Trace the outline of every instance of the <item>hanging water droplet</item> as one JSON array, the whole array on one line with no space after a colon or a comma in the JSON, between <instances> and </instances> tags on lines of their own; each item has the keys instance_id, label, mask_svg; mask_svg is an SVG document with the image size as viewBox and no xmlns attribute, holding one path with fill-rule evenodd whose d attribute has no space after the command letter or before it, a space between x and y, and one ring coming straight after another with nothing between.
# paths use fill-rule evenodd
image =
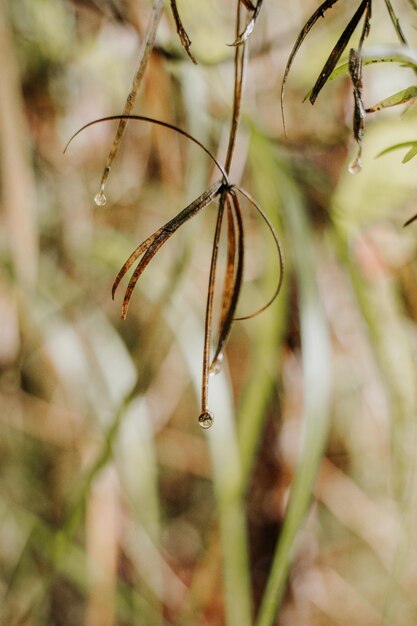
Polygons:
<instances>
[{"instance_id":1,"label":"hanging water droplet","mask_svg":"<svg viewBox=\"0 0 417 626\"><path fill-rule=\"evenodd\" d=\"M224 354L220 353L210 366L209 370L209 374L211 375L215 375L219 374L222 370L223 364L223 355Z\"/></svg>"},{"instance_id":2,"label":"hanging water droplet","mask_svg":"<svg viewBox=\"0 0 417 626\"><path fill-rule=\"evenodd\" d=\"M199 425L204 429L208 429L213 425L214 421L214 419L213 414L208 411L204 411L199 417Z\"/></svg>"},{"instance_id":3,"label":"hanging water droplet","mask_svg":"<svg viewBox=\"0 0 417 626\"><path fill-rule=\"evenodd\" d=\"M350 164L348 169L349 173L353 174L357 174L361 172L362 168L362 162L360 156L357 156Z\"/></svg>"},{"instance_id":4,"label":"hanging water droplet","mask_svg":"<svg viewBox=\"0 0 417 626\"><path fill-rule=\"evenodd\" d=\"M107 200L105 195L102 189L96 194L95 198L94 196L94 201L97 206L103 206L105 205Z\"/></svg>"}]
</instances>

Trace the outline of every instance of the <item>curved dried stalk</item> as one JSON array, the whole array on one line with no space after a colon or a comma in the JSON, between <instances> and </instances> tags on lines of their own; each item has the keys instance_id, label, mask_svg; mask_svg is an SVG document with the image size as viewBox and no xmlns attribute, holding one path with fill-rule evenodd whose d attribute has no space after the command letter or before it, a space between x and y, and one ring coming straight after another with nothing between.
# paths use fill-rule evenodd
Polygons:
<instances>
[{"instance_id":1,"label":"curved dried stalk","mask_svg":"<svg viewBox=\"0 0 417 626\"><path fill-rule=\"evenodd\" d=\"M127 123L128 117L132 110L148 62L154 45L158 26L161 18L164 6L164 0L154 0L154 6L149 26L144 39L144 46L140 61L139 66L134 78L131 89L128 95L123 112L123 117L121 117L102 175L98 197L101 198L100 204L105 204L106 200L104 195L104 191L112 166L114 160L118 152Z\"/></svg>"},{"instance_id":2,"label":"curved dried stalk","mask_svg":"<svg viewBox=\"0 0 417 626\"><path fill-rule=\"evenodd\" d=\"M65 147L63 152L65 153L72 142L79 134L88 128L96 124L109 121L120 120L135 120L149 123L169 129L185 137L201 148L209 157L215 165L222 175L224 184L228 184L228 176L225 169L211 152L197 139L191 135L189 133L174 125L157 119L139 115L114 115L96 119L84 125L71 136Z\"/></svg>"},{"instance_id":3,"label":"curved dried stalk","mask_svg":"<svg viewBox=\"0 0 417 626\"><path fill-rule=\"evenodd\" d=\"M285 271L284 262L284 258L281 245L278 237L272 224L265 213L254 199L247 191L240 187L236 186L236 190L240 192L252 205L260 215L265 222L272 235L277 249L279 261L279 276L276 288L271 298L267 302L267 303L253 313L247 315L234 318L237 321L241 321L251 319L264 311L271 306L279 294L281 290L284 278Z\"/></svg>"},{"instance_id":4,"label":"curved dried stalk","mask_svg":"<svg viewBox=\"0 0 417 626\"><path fill-rule=\"evenodd\" d=\"M177 6L176 0L171 0L171 8L174 19L179 37L182 45L185 51L193 63L197 65L197 62L190 50L191 43L192 43L182 23Z\"/></svg>"},{"instance_id":5,"label":"curved dried stalk","mask_svg":"<svg viewBox=\"0 0 417 626\"><path fill-rule=\"evenodd\" d=\"M212 153L199 140L175 125L146 116L126 114L108 116L88 122L72 136L65 147L64 153L76 136L91 126L102 122L118 120L120 130L124 122L123 131L128 120L143 121L169 129L185 137L200 147L208 156L221 174L221 178L195 200L141 243L128 258L116 276L112 289L113 298L121 281L133 265L138 262L125 291L122 307L122 319L126 318L129 304L136 284L145 269L163 245L179 228L216 198L220 196L211 260L206 307L204 339L201 405L202 413L199 419L201 425L206 428L212 424L213 418L208 409L209 374L219 361L231 331L234 319L248 319L266 309L275 299L281 288L284 271L282 251L276 234L269 220L255 201L245 190L235 187L256 209L265 221L272 234L278 249L280 269L280 274L277 288L272 298L260 309L251 315L234 318L243 279L244 245L244 231L240 204L234 186L230 184L229 177L240 119L243 88L247 58L246 40L249 36L248 26L255 23L263 1L259 0L256 7L248 0L237 0L236 37L241 39L235 49L233 110L226 158L224 168ZM213 327L213 308L218 252L225 210L228 217L228 253L219 324L217 344L212 362L210 358ZM177 9L175 0L171 0L171 5L179 33L185 48L191 43L182 26ZM241 13L242 5L247 10L253 11L253 15L241 36Z\"/></svg>"}]
</instances>

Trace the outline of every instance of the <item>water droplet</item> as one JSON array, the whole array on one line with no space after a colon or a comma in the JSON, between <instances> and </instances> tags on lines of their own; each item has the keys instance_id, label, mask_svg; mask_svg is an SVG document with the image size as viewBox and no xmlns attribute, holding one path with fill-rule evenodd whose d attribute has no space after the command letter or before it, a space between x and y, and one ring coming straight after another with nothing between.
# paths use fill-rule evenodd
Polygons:
<instances>
[{"instance_id":1,"label":"water droplet","mask_svg":"<svg viewBox=\"0 0 417 626\"><path fill-rule=\"evenodd\" d=\"M215 375L219 374L222 370L223 364L223 355L224 354L220 353L210 366L209 370L209 374L211 375Z\"/></svg>"},{"instance_id":2,"label":"water droplet","mask_svg":"<svg viewBox=\"0 0 417 626\"><path fill-rule=\"evenodd\" d=\"M105 205L107 200L103 190L100 190L96 195L94 199L95 204L98 206L103 206Z\"/></svg>"},{"instance_id":3,"label":"water droplet","mask_svg":"<svg viewBox=\"0 0 417 626\"><path fill-rule=\"evenodd\" d=\"M357 174L361 172L362 168L362 163L361 159L358 155L350 164L348 169L349 173L353 174Z\"/></svg>"},{"instance_id":4,"label":"water droplet","mask_svg":"<svg viewBox=\"0 0 417 626\"><path fill-rule=\"evenodd\" d=\"M199 417L199 425L204 429L208 429L213 425L214 421L214 419L213 414L208 411L204 411Z\"/></svg>"}]
</instances>

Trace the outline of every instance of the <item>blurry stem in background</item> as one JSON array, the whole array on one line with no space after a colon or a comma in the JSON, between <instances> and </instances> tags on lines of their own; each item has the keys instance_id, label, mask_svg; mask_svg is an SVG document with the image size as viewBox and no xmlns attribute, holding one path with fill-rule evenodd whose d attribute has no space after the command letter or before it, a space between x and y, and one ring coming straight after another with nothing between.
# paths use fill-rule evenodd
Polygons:
<instances>
[{"instance_id":1,"label":"blurry stem in background","mask_svg":"<svg viewBox=\"0 0 417 626\"><path fill-rule=\"evenodd\" d=\"M341 225L335 225L336 244L344 265L348 270L355 296L371 337L371 342L391 411L391 435L392 447L391 476L393 496L398 503L405 529L399 542L394 562L391 568L382 623L387 626L396 623L398 618L396 614L401 603L399 583L404 575L416 523L413 514L416 505L417 461L415 453L417 442L417 393L415 383L417 372L412 346L401 322L401 305L397 294L386 276L372 283L366 280L350 254L348 237Z\"/></svg>"},{"instance_id":2,"label":"blurry stem in background","mask_svg":"<svg viewBox=\"0 0 417 626\"><path fill-rule=\"evenodd\" d=\"M262 438L262 431L266 415L266 410L272 394L276 392L276 378L280 363L287 325L288 281L284 281L280 299L280 304L265 312L255 329L256 335L251 336L252 353L250 358L251 373L239 404L239 443L242 462L243 484L247 488L252 468L255 461L257 449ZM269 153L264 149L263 142L258 140L258 135L253 131L249 154L249 171L255 195L262 206L271 208L279 205L279 195L275 186L270 184L276 177L276 166ZM265 275L265 282L269 289L276 280L276 269L270 266ZM269 216L280 235L280 218L277 212L270 211ZM248 327L246 332L251 332L253 327ZM288 275L292 272L287 270Z\"/></svg>"},{"instance_id":3,"label":"blurry stem in background","mask_svg":"<svg viewBox=\"0 0 417 626\"><path fill-rule=\"evenodd\" d=\"M276 167L275 181L281 198L289 244L293 252L293 260L299 297L301 345L304 376L303 386L304 408L303 431L298 463L295 471L281 535L278 540L269 576L257 619L256 626L271 626L275 623L277 612L285 591L286 582L297 535L305 518L326 442L330 419L329 402L330 391L329 342L327 325L316 281L316 273L312 231L307 219L303 199L290 172L286 170L284 163L277 156L268 140L259 138Z\"/></svg>"},{"instance_id":4,"label":"blurry stem in background","mask_svg":"<svg viewBox=\"0 0 417 626\"><path fill-rule=\"evenodd\" d=\"M134 105L141 82L149 59L154 45L157 30L164 6L164 0L154 0L153 12L149 26L145 36L139 67L135 75L131 89L126 101L122 115L126 116L130 114ZM113 162L117 154L127 123L127 119L120 119L114 140L103 172L99 191L95 198L95 202L100 206L105 204L106 200L104 193L105 186L109 176Z\"/></svg>"},{"instance_id":5,"label":"blurry stem in background","mask_svg":"<svg viewBox=\"0 0 417 626\"><path fill-rule=\"evenodd\" d=\"M1 69L0 92L0 159L2 203L7 219L9 234L8 240L15 273L17 281L25 291L33 291L37 277L38 255L38 235L35 223L35 214L36 196L34 178L31 161L30 146L26 138L29 137L20 87L19 70L11 36L12 29L7 25L6 6L5 0L0 0L0 49Z\"/></svg>"}]
</instances>

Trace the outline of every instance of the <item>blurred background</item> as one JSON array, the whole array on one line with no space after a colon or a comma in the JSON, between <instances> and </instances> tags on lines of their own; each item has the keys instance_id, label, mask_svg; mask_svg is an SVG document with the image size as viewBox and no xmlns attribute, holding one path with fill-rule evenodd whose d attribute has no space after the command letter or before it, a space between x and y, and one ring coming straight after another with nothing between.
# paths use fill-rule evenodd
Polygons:
<instances>
[{"instance_id":1,"label":"blurred background","mask_svg":"<svg viewBox=\"0 0 417 626\"><path fill-rule=\"evenodd\" d=\"M417 618L417 499L415 454L417 439L417 239L415 223L404 230L401 225L417 211L417 161L402 164L399 151L375 158L393 143L415 140L416 111L398 109L368 117L361 174L347 172L356 150L351 134L352 98L348 77L328 83L314 107L303 100L352 12L351 3L336 3L309 35L295 61L286 89L287 139L284 135L278 97L285 64L298 33L319 2L307 0L265 2L251 40L242 119L231 176L259 201L280 235L286 262L285 284L277 301L257 319L235 323L221 373L210 379L210 404L216 422L209 432L198 426L205 304L216 208L213 204L175 233L143 274L133 295L126 322L120 319L121 291L112 302L111 287L118 270L137 245L206 189L214 174L206 154L173 132L130 121L106 188L107 204L98 208L94 202L115 130L115 121L96 125L78 136L63 155L66 142L80 126L98 117L121 113L137 66L153 6L146 0L0 0L0 622L6 626L129 626L133 625L250 626L415 625ZM234 3L181 1L178 6L199 65L193 65L182 49L167 5L134 110L188 129L222 161L226 152L233 88ZM245 283L238 307L242 316L261 306L273 292L278 272L276 253L266 227L245 203ZM415 82L415 71L392 62L364 68L365 101L368 106ZM369 46L397 43L383 0L375 2ZM414 3L397 0L395 7L411 44L416 44Z\"/></svg>"}]
</instances>

